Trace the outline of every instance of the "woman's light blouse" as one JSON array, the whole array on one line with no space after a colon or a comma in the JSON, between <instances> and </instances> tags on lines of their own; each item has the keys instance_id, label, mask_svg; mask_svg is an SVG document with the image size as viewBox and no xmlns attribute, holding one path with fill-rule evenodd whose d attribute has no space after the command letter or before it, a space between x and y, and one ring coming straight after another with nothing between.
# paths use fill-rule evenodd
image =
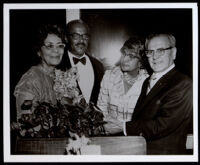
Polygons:
<instances>
[{"instance_id":1,"label":"woman's light blouse","mask_svg":"<svg viewBox=\"0 0 200 165\"><path fill-rule=\"evenodd\" d=\"M138 77L136 81L129 90L125 93L123 78L123 74L119 66L117 67L116 67L111 70L107 70L104 75L103 79L101 83L101 87L99 95L97 104L99 108L103 111L105 118L105 120L110 118L119 120L120 121L130 121L132 117L133 112L138 99L141 92L142 85L145 79L149 76L145 69L140 70L139 73Z\"/></svg>"}]
</instances>

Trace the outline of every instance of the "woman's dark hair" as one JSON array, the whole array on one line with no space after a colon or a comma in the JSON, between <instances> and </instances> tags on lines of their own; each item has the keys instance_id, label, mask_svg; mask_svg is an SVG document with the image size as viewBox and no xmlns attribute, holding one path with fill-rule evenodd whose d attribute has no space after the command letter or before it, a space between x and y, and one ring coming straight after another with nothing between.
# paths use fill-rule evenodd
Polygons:
<instances>
[{"instance_id":1,"label":"woman's dark hair","mask_svg":"<svg viewBox=\"0 0 200 165\"><path fill-rule=\"evenodd\" d=\"M125 42L122 48L121 49L122 52L124 49L133 49L138 50L140 56L142 56L144 51L144 39L138 36L135 36L131 37L127 40Z\"/></svg>"},{"instance_id":2,"label":"woman's dark hair","mask_svg":"<svg viewBox=\"0 0 200 165\"><path fill-rule=\"evenodd\" d=\"M144 56L144 39L143 37L135 36L137 35L130 37L129 39L124 42L126 43L124 43L122 48L120 50L122 53L124 50L125 49L133 49L137 51L138 51L140 58L141 56L140 60L141 64L141 68L144 68L145 66L145 62L143 56L144 58L143 54Z\"/></svg>"},{"instance_id":3,"label":"woman's dark hair","mask_svg":"<svg viewBox=\"0 0 200 165\"><path fill-rule=\"evenodd\" d=\"M141 65L141 69L146 69L148 73L151 73L152 71L149 64L147 59L145 55L144 54L145 47L144 49L145 40L144 37L139 36L135 35L131 37L127 40L125 42L122 48L121 47L121 52L123 52L125 48L126 49L133 49L137 50L141 58L140 61Z\"/></svg>"},{"instance_id":4,"label":"woman's dark hair","mask_svg":"<svg viewBox=\"0 0 200 165\"><path fill-rule=\"evenodd\" d=\"M54 24L44 24L46 25L41 25L38 30L36 35L35 42L35 49L36 53L40 50L44 43L44 40L47 38L48 34L54 34L58 36L60 39L61 37L62 42L64 43L66 42L65 37L65 32L63 28L63 26Z\"/></svg>"}]
</instances>

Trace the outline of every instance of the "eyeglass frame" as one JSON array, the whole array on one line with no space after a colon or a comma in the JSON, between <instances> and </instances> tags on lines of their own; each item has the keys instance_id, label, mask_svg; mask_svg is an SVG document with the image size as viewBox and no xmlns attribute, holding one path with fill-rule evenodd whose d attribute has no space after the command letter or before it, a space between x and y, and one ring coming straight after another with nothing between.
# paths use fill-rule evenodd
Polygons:
<instances>
[{"instance_id":1,"label":"eyeglass frame","mask_svg":"<svg viewBox=\"0 0 200 165\"><path fill-rule=\"evenodd\" d=\"M161 48L154 50L145 50L145 55L149 58L154 57L152 56L156 53L161 56L164 56L166 50L171 50L169 49L175 48L171 46L166 48ZM151 51L151 53L148 52ZM152 55L149 55L150 54Z\"/></svg>"},{"instance_id":2,"label":"eyeglass frame","mask_svg":"<svg viewBox=\"0 0 200 165\"><path fill-rule=\"evenodd\" d=\"M136 55L130 54L122 53L122 56L126 57L127 56L132 60L133 59L137 59L135 58L140 59L140 57Z\"/></svg>"},{"instance_id":3,"label":"eyeglass frame","mask_svg":"<svg viewBox=\"0 0 200 165\"><path fill-rule=\"evenodd\" d=\"M64 49L66 45L67 44L62 43L54 45L55 44L45 44L45 43L41 46L44 46L46 49L51 50L56 49L54 48L59 49ZM59 46L64 46L62 47ZM52 46L52 47L51 48L51 46Z\"/></svg>"},{"instance_id":4,"label":"eyeglass frame","mask_svg":"<svg viewBox=\"0 0 200 165\"><path fill-rule=\"evenodd\" d=\"M129 56L130 59L136 59L134 58L141 59L139 56L140 56L138 52L134 51L132 53L136 54L134 55L130 53L125 53L124 49L123 48L119 51L121 52L122 56L127 57L125 56ZM128 50L130 50L129 48Z\"/></svg>"},{"instance_id":5,"label":"eyeglass frame","mask_svg":"<svg viewBox=\"0 0 200 165\"><path fill-rule=\"evenodd\" d=\"M76 40L80 40L82 38L84 40L89 40L89 36L90 38L89 34L85 33L86 34L73 33L71 33L67 35L72 36L72 39ZM77 35L78 37L78 38L73 36L73 35ZM85 36L87 37L84 37Z\"/></svg>"}]
</instances>

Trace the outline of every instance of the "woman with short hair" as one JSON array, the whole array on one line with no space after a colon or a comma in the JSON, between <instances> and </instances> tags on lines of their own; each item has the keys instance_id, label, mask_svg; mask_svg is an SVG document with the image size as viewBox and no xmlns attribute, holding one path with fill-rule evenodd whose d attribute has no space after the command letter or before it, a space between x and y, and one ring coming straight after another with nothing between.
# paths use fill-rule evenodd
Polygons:
<instances>
[{"instance_id":1,"label":"woman with short hair","mask_svg":"<svg viewBox=\"0 0 200 165\"><path fill-rule=\"evenodd\" d=\"M99 108L103 111L104 115L104 120L108 122L105 127L107 134L113 134L121 131L121 128L117 126L118 122L130 121L132 117L133 112L139 96L141 92L142 85L145 79L149 76L147 72L144 68L142 55L144 51L144 45L142 40L138 37L135 36L130 38L126 41L121 49L121 53L120 66L117 66L112 69L105 72L102 82L97 104Z\"/></svg>"},{"instance_id":2,"label":"woman with short hair","mask_svg":"<svg viewBox=\"0 0 200 165\"><path fill-rule=\"evenodd\" d=\"M14 94L16 98L17 115L17 119L20 118L23 111L22 105L26 102L31 102L32 108L36 107L38 102L46 102L54 104L58 103L57 102L55 93L53 89L54 81L54 71L55 67L60 63L64 53L65 41L65 33L61 26L48 24L41 26L37 33L36 37L36 41L35 48L37 54L40 59L40 63L36 66L32 66L21 78L15 88Z\"/></svg>"}]
</instances>

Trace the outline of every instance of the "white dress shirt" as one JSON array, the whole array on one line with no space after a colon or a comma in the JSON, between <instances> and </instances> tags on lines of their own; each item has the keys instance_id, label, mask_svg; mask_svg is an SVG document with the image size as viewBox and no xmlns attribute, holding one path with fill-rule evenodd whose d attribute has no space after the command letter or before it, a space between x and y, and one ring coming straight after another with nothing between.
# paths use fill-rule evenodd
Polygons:
<instances>
[{"instance_id":1,"label":"white dress shirt","mask_svg":"<svg viewBox=\"0 0 200 165\"><path fill-rule=\"evenodd\" d=\"M72 54L72 53L68 51L68 53L70 61L72 67L76 66L78 70L78 73L80 77L79 76L79 81L78 81L80 89L81 89L83 96L85 99L87 103L89 103L91 95L92 90L94 85L94 73L92 65L90 60L89 57L84 54L81 58L85 57L86 59L86 63L85 65L80 62L79 62L76 64L74 64L73 57L77 58L78 57Z\"/></svg>"},{"instance_id":2,"label":"white dress shirt","mask_svg":"<svg viewBox=\"0 0 200 165\"><path fill-rule=\"evenodd\" d=\"M160 78L167 73L176 66L174 65L176 64L172 64L171 66L162 72L154 73L151 75L148 88L147 89L147 95L149 92Z\"/></svg>"}]
</instances>

